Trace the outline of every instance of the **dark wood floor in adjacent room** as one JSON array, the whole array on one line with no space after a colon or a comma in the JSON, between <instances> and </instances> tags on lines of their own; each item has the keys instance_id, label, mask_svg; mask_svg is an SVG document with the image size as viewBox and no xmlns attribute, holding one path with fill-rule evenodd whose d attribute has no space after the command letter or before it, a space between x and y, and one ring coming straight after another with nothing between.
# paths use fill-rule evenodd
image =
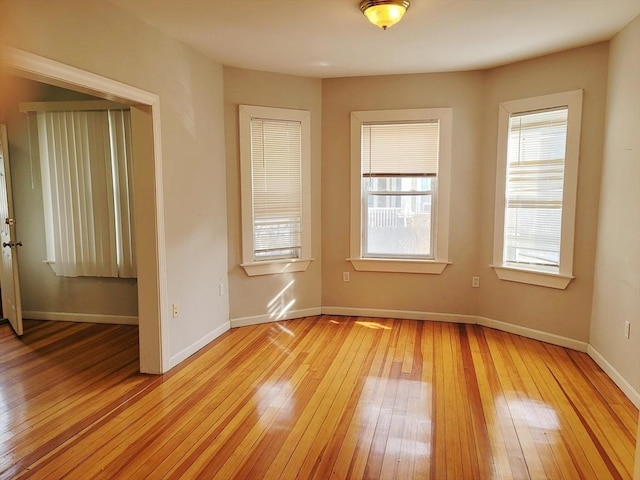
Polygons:
<instances>
[{"instance_id":1,"label":"dark wood floor in adjacent room","mask_svg":"<svg viewBox=\"0 0 640 480\"><path fill-rule=\"evenodd\" d=\"M27 321L24 337L17 340L7 324L0 325L0 478L84 479L234 479L472 479L631 479L639 411L585 354L477 326L402 320L323 316L234 329L167 374L158 377L138 374L137 327Z\"/></svg>"}]
</instances>

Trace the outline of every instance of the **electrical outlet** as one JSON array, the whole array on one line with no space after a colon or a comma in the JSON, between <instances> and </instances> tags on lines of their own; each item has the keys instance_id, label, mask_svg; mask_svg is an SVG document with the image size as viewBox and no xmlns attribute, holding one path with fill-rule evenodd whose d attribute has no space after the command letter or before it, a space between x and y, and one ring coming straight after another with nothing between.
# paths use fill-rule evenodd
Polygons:
<instances>
[{"instance_id":1,"label":"electrical outlet","mask_svg":"<svg viewBox=\"0 0 640 480\"><path fill-rule=\"evenodd\" d=\"M219 283L219 294L220 296L224 296L224 285L221 281L221 283Z\"/></svg>"},{"instance_id":2,"label":"electrical outlet","mask_svg":"<svg viewBox=\"0 0 640 480\"><path fill-rule=\"evenodd\" d=\"M343 282L350 282L350 274L347 270L347 272L343 272Z\"/></svg>"},{"instance_id":3,"label":"electrical outlet","mask_svg":"<svg viewBox=\"0 0 640 480\"><path fill-rule=\"evenodd\" d=\"M480 286L480 277L478 276L473 276L472 279L472 287L475 288L479 288Z\"/></svg>"},{"instance_id":4,"label":"electrical outlet","mask_svg":"<svg viewBox=\"0 0 640 480\"><path fill-rule=\"evenodd\" d=\"M178 317L179 313L179 305L178 303L174 303L173 306L173 318L174 318Z\"/></svg>"},{"instance_id":5,"label":"electrical outlet","mask_svg":"<svg viewBox=\"0 0 640 480\"><path fill-rule=\"evenodd\" d=\"M630 329L631 325L629 321L625 321L624 334L625 338L629 339L630 337Z\"/></svg>"}]
</instances>

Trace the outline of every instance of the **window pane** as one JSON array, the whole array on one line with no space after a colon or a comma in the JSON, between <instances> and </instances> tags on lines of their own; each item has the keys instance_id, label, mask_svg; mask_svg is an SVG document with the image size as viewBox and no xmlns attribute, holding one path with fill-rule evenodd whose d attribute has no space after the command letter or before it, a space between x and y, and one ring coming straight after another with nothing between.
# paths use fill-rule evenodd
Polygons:
<instances>
[{"instance_id":1,"label":"window pane","mask_svg":"<svg viewBox=\"0 0 640 480\"><path fill-rule=\"evenodd\" d=\"M367 196L366 217L365 256L374 257L432 257L432 223L431 219L432 205L432 195L375 194Z\"/></svg>"},{"instance_id":2,"label":"window pane","mask_svg":"<svg viewBox=\"0 0 640 480\"><path fill-rule=\"evenodd\" d=\"M363 210L363 256L375 258L433 258L432 243L433 230L432 199L435 194L438 168L439 142L439 120L435 121L362 125L362 189L365 206Z\"/></svg>"},{"instance_id":3,"label":"window pane","mask_svg":"<svg viewBox=\"0 0 640 480\"><path fill-rule=\"evenodd\" d=\"M504 258L506 262L554 266L558 267L560 252L564 173L568 108L513 115L510 119L508 147L504 244Z\"/></svg>"}]
</instances>

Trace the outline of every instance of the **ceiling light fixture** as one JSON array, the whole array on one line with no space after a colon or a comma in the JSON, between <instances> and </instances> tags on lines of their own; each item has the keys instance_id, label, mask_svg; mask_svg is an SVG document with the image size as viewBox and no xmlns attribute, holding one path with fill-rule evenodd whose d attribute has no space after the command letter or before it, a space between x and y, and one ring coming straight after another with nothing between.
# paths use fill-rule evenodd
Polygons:
<instances>
[{"instance_id":1,"label":"ceiling light fixture","mask_svg":"<svg viewBox=\"0 0 640 480\"><path fill-rule=\"evenodd\" d=\"M360 9L370 22L384 30L399 22L402 18L410 5L410 0L362 0L360 4Z\"/></svg>"}]
</instances>

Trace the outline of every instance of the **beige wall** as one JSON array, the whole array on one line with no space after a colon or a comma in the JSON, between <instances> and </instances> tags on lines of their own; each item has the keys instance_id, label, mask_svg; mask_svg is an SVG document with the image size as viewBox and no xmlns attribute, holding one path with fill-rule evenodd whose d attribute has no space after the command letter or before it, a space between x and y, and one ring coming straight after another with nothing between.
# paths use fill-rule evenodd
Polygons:
<instances>
[{"instance_id":1,"label":"beige wall","mask_svg":"<svg viewBox=\"0 0 640 480\"><path fill-rule=\"evenodd\" d=\"M218 295L218 282L226 282L227 260L226 211L223 102L222 93L222 67L190 48L125 13L107 2L93 2L64 0L27 2L3 0L0 28L3 43L140 88L159 95L161 113L163 212L166 255L167 311L174 302L180 304L180 317L168 321L164 328L168 344L166 354L171 358L178 358L208 341L228 323L228 297Z\"/></svg>"},{"instance_id":2,"label":"beige wall","mask_svg":"<svg viewBox=\"0 0 640 480\"><path fill-rule=\"evenodd\" d=\"M56 276L50 266L42 262L46 257L40 162L36 151L32 156L29 147L29 135L26 115L18 110L19 103L29 101L54 101L96 99L89 96L5 74L0 80L3 85L0 95L0 123L7 124L12 166L11 170L17 237L24 243L19 253L20 284L23 310L27 319L30 312L97 314L123 316L137 316L137 282L133 279L91 278L87 277L70 278Z\"/></svg>"},{"instance_id":3,"label":"beige wall","mask_svg":"<svg viewBox=\"0 0 640 480\"><path fill-rule=\"evenodd\" d=\"M235 320L264 315L271 319L278 319L287 305L294 300L290 313L306 309L319 309L321 305L321 277L322 255L320 244L321 146L321 107L322 87L321 80L224 67L225 126L227 167L228 241L228 265L230 304L230 319ZM312 252L313 261L306 272L248 277L242 267L241 235L240 176L238 118L238 108L239 104L308 110L311 115ZM291 286L272 304L272 300L293 280Z\"/></svg>"},{"instance_id":4,"label":"beige wall","mask_svg":"<svg viewBox=\"0 0 640 480\"><path fill-rule=\"evenodd\" d=\"M322 233L323 263L322 306L368 308L458 314L476 314L479 290L471 287L471 277L478 272L479 191L481 138L479 133L482 117L484 74L477 72L329 79L323 80L323 98ZM453 138L452 157L450 238L449 255L452 262L441 275L430 275L370 272L355 272L347 259L349 255L350 111L421 108L426 107L453 107ZM341 280L343 271L350 272L351 281L346 283Z\"/></svg>"},{"instance_id":5,"label":"beige wall","mask_svg":"<svg viewBox=\"0 0 640 480\"><path fill-rule=\"evenodd\" d=\"M478 314L484 317L567 337L584 342L589 341L589 329L596 239L607 78L608 44L602 43L489 70L487 78L482 134L484 141L481 172L482 194L476 200L482 203L479 235L482 245L480 259L482 283ZM577 89L584 90L574 250L574 273L576 277L565 290L560 290L499 280L489 266L492 262L495 189L495 169L497 154L497 132L498 104L503 101L530 97Z\"/></svg>"},{"instance_id":6,"label":"beige wall","mask_svg":"<svg viewBox=\"0 0 640 480\"><path fill-rule=\"evenodd\" d=\"M609 68L609 81L600 205L593 305L591 320L591 344L640 394L640 48L640 16L633 21L611 41ZM631 322L630 340L623 336L625 320Z\"/></svg>"}]
</instances>

